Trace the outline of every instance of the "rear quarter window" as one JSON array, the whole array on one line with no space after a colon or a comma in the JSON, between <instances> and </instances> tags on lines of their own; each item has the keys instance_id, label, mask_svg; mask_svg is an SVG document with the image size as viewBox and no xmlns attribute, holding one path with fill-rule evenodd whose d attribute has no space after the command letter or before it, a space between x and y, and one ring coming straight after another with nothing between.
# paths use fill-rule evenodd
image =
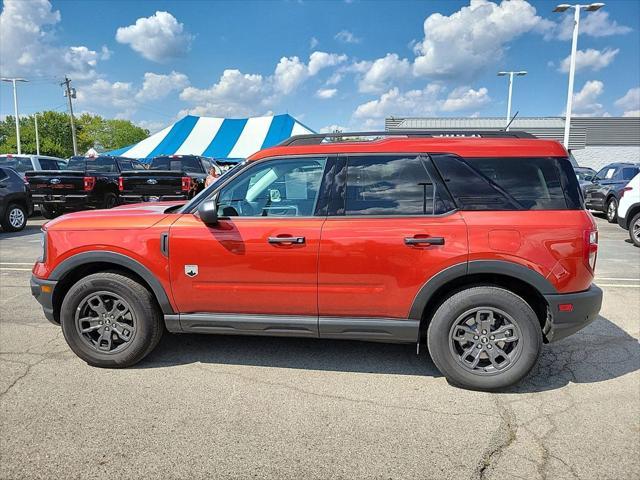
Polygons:
<instances>
[{"instance_id":1,"label":"rear quarter window","mask_svg":"<svg viewBox=\"0 0 640 480\"><path fill-rule=\"evenodd\" d=\"M547 158L461 158L454 155L432 155L434 162L440 171L447 186L460 208L464 210L553 210L582 209L582 202L579 185L569 159Z\"/></svg>"}]
</instances>

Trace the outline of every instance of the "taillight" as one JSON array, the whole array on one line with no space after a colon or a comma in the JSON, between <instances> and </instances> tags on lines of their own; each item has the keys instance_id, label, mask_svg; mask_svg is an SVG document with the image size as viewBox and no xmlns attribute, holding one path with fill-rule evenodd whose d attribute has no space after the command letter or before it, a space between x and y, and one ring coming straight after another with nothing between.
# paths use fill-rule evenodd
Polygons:
<instances>
[{"instance_id":1,"label":"taillight","mask_svg":"<svg viewBox=\"0 0 640 480\"><path fill-rule=\"evenodd\" d=\"M595 268L597 256L598 246L598 234L597 230L588 230L584 232L584 249L583 253L584 257L584 261L588 268L590 269L591 273L595 273Z\"/></svg>"},{"instance_id":2,"label":"taillight","mask_svg":"<svg viewBox=\"0 0 640 480\"><path fill-rule=\"evenodd\" d=\"M123 177L119 177L118 180L118 189L120 192L124 191L124 186Z\"/></svg>"},{"instance_id":3,"label":"taillight","mask_svg":"<svg viewBox=\"0 0 640 480\"><path fill-rule=\"evenodd\" d=\"M84 177L83 186L84 191L90 191L94 188L96 180L96 178L94 177Z\"/></svg>"},{"instance_id":4,"label":"taillight","mask_svg":"<svg viewBox=\"0 0 640 480\"><path fill-rule=\"evenodd\" d=\"M181 190L187 192L191 190L191 178L189 177L182 177L182 183Z\"/></svg>"},{"instance_id":5,"label":"taillight","mask_svg":"<svg viewBox=\"0 0 640 480\"><path fill-rule=\"evenodd\" d=\"M633 190L633 187L632 187L626 186L628 187L624 187L621 191L620 196L621 199L624 196L625 192Z\"/></svg>"}]
</instances>

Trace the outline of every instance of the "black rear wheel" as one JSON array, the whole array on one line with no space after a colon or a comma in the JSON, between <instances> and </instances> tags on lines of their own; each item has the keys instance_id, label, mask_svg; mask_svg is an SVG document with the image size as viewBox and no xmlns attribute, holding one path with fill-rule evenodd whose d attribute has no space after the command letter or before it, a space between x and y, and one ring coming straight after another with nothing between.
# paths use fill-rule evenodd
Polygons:
<instances>
[{"instance_id":1,"label":"black rear wheel","mask_svg":"<svg viewBox=\"0 0 640 480\"><path fill-rule=\"evenodd\" d=\"M43 204L41 205L40 206L40 210L43 217L47 219L51 219L55 218L61 214L62 212L58 209L52 206L48 206L48 205Z\"/></svg>"},{"instance_id":2,"label":"black rear wheel","mask_svg":"<svg viewBox=\"0 0 640 480\"><path fill-rule=\"evenodd\" d=\"M542 333L537 317L529 305L522 298L503 288L484 286L470 288L452 295L439 307L431 321L428 331L428 348L434 363L450 382L465 388L491 391L512 385L527 375L537 360L542 344Z\"/></svg>"},{"instance_id":3,"label":"black rear wheel","mask_svg":"<svg viewBox=\"0 0 640 480\"><path fill-rule=\"evenodd\" d=\"M160 312L151 293L138 282L128 277L117 273L103 272L87 276L72 286L63 300L60 315L64 337L74 353L91 365L101 367L127 367L140 361L154 349L161 337L164 329Z\"/></svg>"},{"instance_id":4,"label":"black rear wheel","mask_svg":"<svg viewBox=\"0 0 640 480\"><path fill-rule=\"evenodd\" d=\"M617 199L613 198L612 198L607 202L606 211L606 217L608 222L611 223L616 223L617 221L617 215L618 203Z\"/></svg>"},{"instance_id":5,"label":"black rear wheel","mask_svg":"<svg viewBox=\"0 0 640 480\"><path fill-rule=\"evenodd\" d=\"M103 208L106 209L110 209L118 205L118 198L116 194L109 192L111 193L106 193L103 202Z\"/></svg>"}]
</instances>

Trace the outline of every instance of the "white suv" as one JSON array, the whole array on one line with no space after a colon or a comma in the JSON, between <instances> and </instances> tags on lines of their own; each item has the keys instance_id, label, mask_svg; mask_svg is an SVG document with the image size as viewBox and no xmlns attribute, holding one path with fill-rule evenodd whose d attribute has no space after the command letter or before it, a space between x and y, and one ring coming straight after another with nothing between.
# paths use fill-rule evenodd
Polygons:
<instances>
[{"instance_id":1,"label":"white suv","mask_svg":"<svg viewBox=\"0 0 640 480\"><path fill-rule=\"evenodd\" d=\"M640 247L640 174L638 174L628 183L626 187L622 190L618 208L618 224L623 228L629 231L630 238L636 247Z\"/></svg>"},{"instance_id":2,"label":"white suv","mask_svg":"<svg viewBox=\"0 0 640 480\"><path fill-rule=\"evenodd\" d=\"M65 168L67 161L56 157L40 155L20 154L4 154L0 156L0 166L12 168L23 178L26 171L55 170L60 170Z\"/></svg>"}]
</instances>

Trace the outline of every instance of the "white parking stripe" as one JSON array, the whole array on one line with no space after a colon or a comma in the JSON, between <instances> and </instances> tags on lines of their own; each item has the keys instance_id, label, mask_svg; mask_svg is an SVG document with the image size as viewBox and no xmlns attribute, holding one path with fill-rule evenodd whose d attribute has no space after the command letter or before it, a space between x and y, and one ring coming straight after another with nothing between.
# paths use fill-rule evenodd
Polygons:
<instances>
[{"instance_id":1,"label":"white parking stripe","mask_svg":"<svg viewBox=\"0 0 640 480\"><path fill-rule=\"evenodd\" d=\"M0 272L3 271L32 271L32 269L30 268L10 268L12 267L4 268L0 267Z\"/></svg>"},{"instance_id":2,"label":"white parking stripe","mask_svg":"<svg viewBox=\"0 0 640 480\"><path fill-rule=\"evenodd\" d=\"M624 278L606 277L596 277L596 280L615 281L629 281L633 282L634 281L639 281L640 283L640 278Z\"/></svg>"},{"instance_id":3,"label":"white parking stripe","mask_svg":"<svg viewBox=\"0 0 640 480\"><path fill-rule=\"evenodd\" d=\"M640 289L640 284L598 284L599 287L605 287L624 288L636 288Z\"/></svg>"},{"instance_id":4,"label":"white parking stripe","mask_svg":"<svg viewBox=\"0 0 640 480\"><path fill-rule=\"evenodd\" d=\"M0 262L0 266L7 265L33 265L34 262Z\"/></svg>"}]
</instances>

